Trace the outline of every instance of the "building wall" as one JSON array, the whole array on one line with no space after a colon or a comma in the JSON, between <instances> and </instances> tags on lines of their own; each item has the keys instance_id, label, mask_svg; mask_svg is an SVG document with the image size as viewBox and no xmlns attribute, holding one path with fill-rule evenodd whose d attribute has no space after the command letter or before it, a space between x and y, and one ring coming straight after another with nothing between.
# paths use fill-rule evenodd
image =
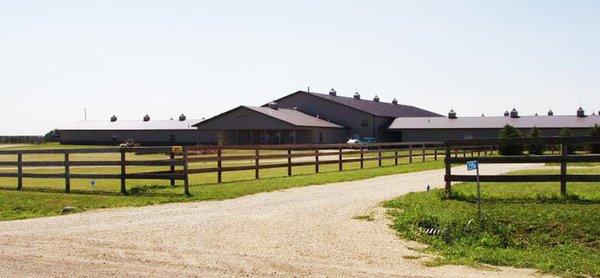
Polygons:
<instances>
[{"instance_id":1,"label":"building wall","mask_svg":"<svg viewBox=\"0 0 600 278\"><path fill-rule=\"evenodd\" d=\"M377 117L371 114L364 112L317 97L299 93L300 94L293 94L278 101L279 107L286 108L294 108L305 113L349 128L347 132L347 138L358 136L362 139L366 137L372 137L379 141L381 140L384 129L388 127L393 118L387 118Z\"/></svg>"},{"instance_id":2,"label":"building wall","mask_svg":"<svg viewBox=\"0 0 600 278\"><path fill-rule=\"evenodd\" d=\"M500 136L501 129L425 129L421 130L412 130L392 131L388 131L388 136L396 136L401 137L401 140L405 142L434 141L470 139L488 139L499 138ZM541 136L545 136L550 137L559 135L561 129L540 129ZM573 136L584 136L589 135L589 129L570 129ZM530 135L531 129L519 129L524 136Z\"/></svg>"},{"instance_id":3,"label":"building wall","mask_svg":"<svg viewBox=\"0 0 600 278\"><path fill-rule=\"evenodd\" d=\"M137 143L144 145L194 145L198 143L205 144L211 143L208 132L190 129L188 130L60 130L60 144L76 144L99 145L117 145L129 139L133 140Z\"/></svg>"}]
</instances>

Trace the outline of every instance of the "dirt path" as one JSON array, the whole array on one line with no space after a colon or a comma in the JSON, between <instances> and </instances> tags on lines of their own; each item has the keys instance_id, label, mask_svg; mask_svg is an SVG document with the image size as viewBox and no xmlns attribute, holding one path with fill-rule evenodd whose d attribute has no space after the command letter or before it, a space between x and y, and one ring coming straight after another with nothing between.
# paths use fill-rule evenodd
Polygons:
<instances>
[{"instance_id":1,"label":"dirt path","mask_svg":"<svg viewBox=\"0 0 600 278\"><path fill-rule=\"evenodd\" d=\"M438 187L443 185L443 170L389 176L359 181L291 189L248 196L230 200L103 210L65 216L18 221L0 222L0 277L21 276L163 276L342 276L346 277L397 276L473 277L486 276L531 276L535 271L504 268L500 271L478 270L462 266L424 267L419 261L404 259L403 256L420 254L408 248L418 244L400 240L388 226L382 214L373 222L351 218L377 209L380 202L413 191L425 190L426 184ZM529 165L485 165L482 169L483 174L501 173L533 166ZM455 172L465 172L462 167Z\"/></svg>"}]
</instances>

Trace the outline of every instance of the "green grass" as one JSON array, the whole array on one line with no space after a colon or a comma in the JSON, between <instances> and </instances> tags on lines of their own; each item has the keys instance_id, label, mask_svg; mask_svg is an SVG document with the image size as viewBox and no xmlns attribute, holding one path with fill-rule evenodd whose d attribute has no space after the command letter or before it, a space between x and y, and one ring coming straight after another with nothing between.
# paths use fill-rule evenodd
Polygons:
<instances>
[{"instance_id":1,"label":"green grass","mask_svg":"<svg viewBox=\"0 0 600 278\"><path fill-rule=\"evenodd\" d=\"M535 268L545 272L569 276L590 275L600 277L600 183L568 183L568 197L561 197L559 184L555 183L482 183L482 189L484 218L482 224L478 220L476 203L476 187L472 182L454 186L453 200L445 200L441 190L409 194L385 203L394 219L393 227L402 237L430 245L425 251L441 255L429 263L430 265L447 264L463 264L477 266L484 264L525 268ZM600 174L600 167L589 167L569 170L569 172L579 174ZM423 232L423 228L435 228L442 231L441 236L428 236ZM519 174L556 173L554 169L520 171Z\"/></svg>"},{"instance_id":2,"label":"green grass","mask_svg":"<svg viewBox=\"0 0 600 278\"><path fill-rule=\"evenodd\" d=\"M394 166L394 159L383 160L383 167L377 167L377 161L365 161L365 169L359 169L359 163L344 163L344 171L339 172L337 164L321 165L319 174L314 174L314 166L293 167L293 176L287 177L287 168L278 168L261 170L261 179L254 180L254 170L223 173L223 184L216 183L216 173L195 174L190 176L190 189L192 196L188 197L183 195L182 183L178 181L176 187L171 187L168 181L127 180L127 188L130 194L124 197L119 193L120 180L98 180L95 186L90 186L90 180L78 179L71 179L71 194L64 193L64 179L24 179L23 191L16 191L16 178L0 178L0 220L10 220L59 215L64 206L76 206L79 212L92 209L131 206L141 206L165 203L229 199L251 194L295 187L364 179L378 176L443 168L443 162L429 157L427 162L420 162L421 158L415 158L415 163L409 165L407 159L400 159L402 165ZM71 167L71 173L82 173L115 174L120 172L119 167ZM87 154L85 155L73 155L72 160L118 160L118 154ZM45 161L62 159L61 155L24 155L24 161ZM37 173L63 173L64 169L60 167L52 168L26 168L24 172ZM127 168L127 173L164 170L169 167L132 167ZM136 156L128 153L128 159L165 159L164 155L148 155ZM245 165L253 165L254 161L244 161L224 162L222 166ZM191 168L216 167L216 162L190 164ZM223 155L244 155L253 153L253 151L229 151ZM0 172L16 172L12 167L1 167ZM2 161L15 160L14 155L1 157ZM42 148L64 147L50 144L38 146ZM261 161L261 163L280 163L283 161ZM35 146L23 146L22 148L35 148Z\"/></svg>"}]
</instances>

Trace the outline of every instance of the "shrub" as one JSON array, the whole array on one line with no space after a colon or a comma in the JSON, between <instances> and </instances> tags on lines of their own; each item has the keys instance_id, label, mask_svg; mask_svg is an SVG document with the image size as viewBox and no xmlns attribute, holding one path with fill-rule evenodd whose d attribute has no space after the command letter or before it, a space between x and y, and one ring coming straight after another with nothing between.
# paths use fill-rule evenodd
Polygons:
<instances>
[{"instance_id":1,"label":"shrub","mask_svg":"<svg viewBox=\"0 0 600 278\"><path fill-rule=\"evenodd\" d=\"M572 135L569 129L565 127L566 128L561 129L559 136L564 137L568 137L572 136ZM566 145L567 147L567 154L574 154L576 150L576 146L570 143Z\"/></svg>"},{"instance_id":2,"label":"shrub","mask_svg":"<svg viewBox=\"0 0 600 278\"><path fill-rule=\"evenodd\" d=\"M529 154L540 155L544 154L545 149L545 145L541 143L533 143L529 145L528 146L528 150ZM530 137L533 138L539 138L540 136L540 132L538 128L534 126L531 132Z\"/></svg>"},{"instance_id":3,"label":"shrub","mask_svg":"<svg viewBox=\"0 0 600 278\"><path fill-rule=\"evenodd\" d=\"M503 155L523 155L524 146L523 144L515 143L510 143L505 139L516 138L521 137L521 133L513 126L506 124L500 134L501 140L499 147L499 153Z\"/></svg>"}]
</instances>

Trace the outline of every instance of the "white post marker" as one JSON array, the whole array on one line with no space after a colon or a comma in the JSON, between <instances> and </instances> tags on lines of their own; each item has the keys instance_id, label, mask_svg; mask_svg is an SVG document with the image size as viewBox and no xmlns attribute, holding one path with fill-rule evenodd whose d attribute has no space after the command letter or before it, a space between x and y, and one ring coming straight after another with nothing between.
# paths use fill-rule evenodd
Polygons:
<instances>
[{"instance_id":1,"label":"white post marker","mask_svg":"<svg viewBox=\"0 0 600 278\"><path fill-rule=\"evenodd\" d=\"M467 161L467 170L469 171L476 170L477 191L477 196L478 216L481 224L483 221L482 217L481 204L481 192L480 188L479 169L478 163L477 159L472 161Z\"/></svg>"}]
</instances>

